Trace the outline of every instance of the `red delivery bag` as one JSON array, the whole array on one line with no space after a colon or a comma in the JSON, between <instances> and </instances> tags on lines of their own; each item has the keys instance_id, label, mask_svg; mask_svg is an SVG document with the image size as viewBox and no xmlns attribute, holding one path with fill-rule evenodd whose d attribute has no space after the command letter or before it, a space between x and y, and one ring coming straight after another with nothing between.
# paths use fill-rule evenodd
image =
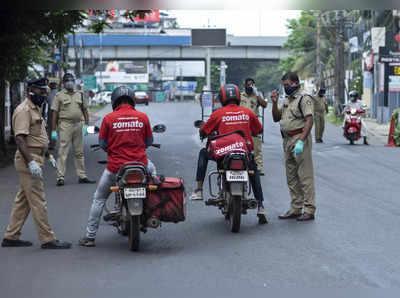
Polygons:
<instances>
[{"instance_id":1,"label":"red delivery bag","mask_svg":"<svg viewBox=\"0 0 400 298\"><path fill-rule=\"evenodd\" d=\"M145 208L148 217L155 217L164 222L172 222L176 223L185 220L186 214L186 195L184 187L184 182L182 178L166 177L162 179L157 176L153 176L153 184L158 185L157 190L149 192L149 196L145 201Z\"/></svg>"},{"instance_id":2,"label":"red delivery bag","mask_svg":"<svg viewBox=\"0 0 400 298\"><path fill-rule=\"evenodd\" d=\"M218 160L225 156L229 151L234 150L243 150L248 153L249 152L246 140L243 135L242 131L236 131L228 134L217 136L209 140L208 147L207 145L207 150L211 157L212 157L216 160Z\"/></svg>"}]
</instances>

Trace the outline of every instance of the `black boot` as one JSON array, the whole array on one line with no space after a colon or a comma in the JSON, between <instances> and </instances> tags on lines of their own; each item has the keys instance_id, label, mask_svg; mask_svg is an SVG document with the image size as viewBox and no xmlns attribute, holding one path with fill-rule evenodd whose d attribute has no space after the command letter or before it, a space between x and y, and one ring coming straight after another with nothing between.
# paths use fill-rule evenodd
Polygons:
<instances>
[{"instance_id":1,"label":"black boot","mask_svg":"<svg viewBox=\"0 0 400 298\"><path fill-rule=\"evenodd\" d=\"M367 137L362 138L364 139L363 144L365 145L369 145L369 143L367 141Z\"/></svg>"}]
</instances>

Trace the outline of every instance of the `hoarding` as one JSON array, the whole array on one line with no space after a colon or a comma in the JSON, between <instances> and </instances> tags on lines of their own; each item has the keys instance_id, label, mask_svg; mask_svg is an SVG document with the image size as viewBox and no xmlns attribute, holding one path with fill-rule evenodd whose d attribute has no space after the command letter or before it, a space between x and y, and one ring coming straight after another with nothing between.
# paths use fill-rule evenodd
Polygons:
<instances>
[{"instance_id":1,"label":"hoarding","mask_svg":"<svg viewBox=\"0 0 400 298\"><path fill-rule=\"evenodd\" d=\"M192 46L226 46L226 29L191 29L191 34Z\"/></svg>"}]
</instances>

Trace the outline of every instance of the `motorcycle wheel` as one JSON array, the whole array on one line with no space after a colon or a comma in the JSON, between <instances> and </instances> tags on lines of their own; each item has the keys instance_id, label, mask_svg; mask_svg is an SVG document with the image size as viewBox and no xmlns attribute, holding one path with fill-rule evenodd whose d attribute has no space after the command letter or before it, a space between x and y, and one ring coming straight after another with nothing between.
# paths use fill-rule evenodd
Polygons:
<instances>
[{"instance_id":1,"label":"motorcycle wheel","mask_svg":"<svg viewBox=\"0 0 400 298\"><path fill-rule=\"evenodd\" d=\"M132 251L137 251L139 250L140 238L140 216L130 216L130 222L129 241L129 249Z\"/></svg>"},{"instance_id":2,"label":"motorcycle wheel","mask_svg":"<svg viewBox=\"0 0 400 298\"><path fill-rule=\"evenodd\" d=\"M128 236L130 232L130 221L129 217L130 217L127 209L124 205L122 208L121 221L120 227L120 231L123 236ZM129 220L124 220L124 219L128 219Z\"/></svg>"},{"instance_id":3,"label":"motorcycle wheel","mask_svg":"<svg viewBox=\"0 0 400 298\"><path fill-rule=\"evenodd\" d=\"M241 220L242 208L242 203L241 196L232 196L231 199L229 211L229 215L230 227L231 232L236 233L238 233L240 229Z\"/></svg>"}]
</instances>

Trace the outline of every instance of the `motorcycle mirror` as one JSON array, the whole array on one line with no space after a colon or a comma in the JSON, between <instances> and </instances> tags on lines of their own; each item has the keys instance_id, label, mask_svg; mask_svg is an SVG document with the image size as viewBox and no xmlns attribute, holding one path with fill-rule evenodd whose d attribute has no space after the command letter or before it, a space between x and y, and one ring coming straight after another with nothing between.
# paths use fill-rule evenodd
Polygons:
<instances>
[{"instance_id":1,"label":"motorcycle mirror","mask_svg":"<svg viewBox=\"0 0 400 298\"><path fill-rule=\"evenodd\" d=\"M194 127L199 128L201 128L203 126L204 122L205 121L200 120L196 120L194 123Z\"/></svg>"},{"instance_id":2,"label":"motorcycle mirror","mask_svg":"<svg viewBox=\"0 0 400 298\"><path fill-rule=\"evenodd\" d=\"M99 127L95 126L88 126L87 131L89 134L94 134L99 133L100 129Z\"/></svg>"},{"instance_id":3,"label":"motorcycle mirror","mask_svg":"<svg viewBox=\"0 0 400 298\"><path fill-rule=\"evenodd\" d=\"M158 133L162 133L166 131L166 126L163 124L157 124L159 125L155 125L152 129L153 132Z\"/></svg>"}]
</instances>

